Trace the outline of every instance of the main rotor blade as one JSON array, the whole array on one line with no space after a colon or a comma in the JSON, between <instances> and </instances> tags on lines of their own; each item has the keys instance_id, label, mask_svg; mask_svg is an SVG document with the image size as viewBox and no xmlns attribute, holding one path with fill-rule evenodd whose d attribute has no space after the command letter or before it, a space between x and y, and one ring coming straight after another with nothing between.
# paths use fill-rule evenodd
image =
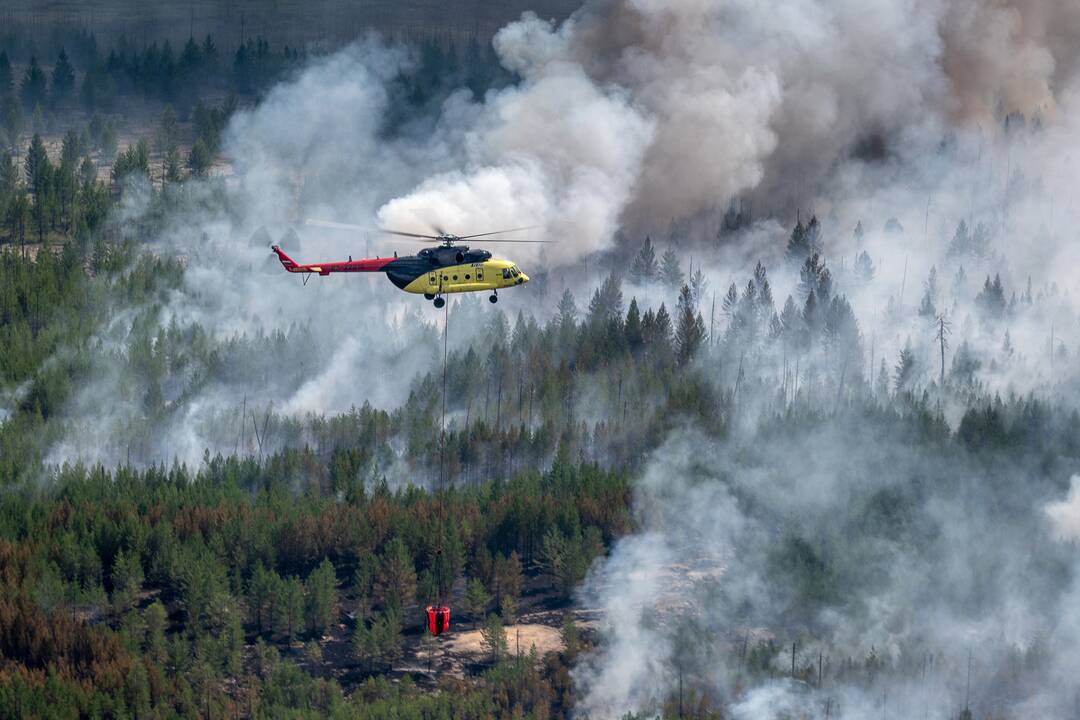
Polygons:
<instances>
[{"instance_id":1,"label":"main rotor blade","mask_svg":"<svg viewBox=\"0 0 1080 720\"><path fill-rule=\"evenodd\" d=\"M328 221L309 218L305 220L305 225L312 226L339 229L361 231L370 231L371 228L353 224Z\"/></svg>"},{"instance_id":2,"label":"main rotor blade","mask_svg":"<svg viewBox=\"0 0 1080 720\"><path fill-rule=\"evenodd\" d=\"M416 234L393 230L380 228L378 232L399 236L424 239L432 241L438 241L441 239L439 236L431 235Z\"/></svg>"},{"instance_id":3,"label":"main rotor blade","mask_svg":"<svg viewBox=\"0 0 1080 720\"><path fill-rule=\"evenodd\" d=\"M552 244L557 244L559 240L523 240L506 239L502 240L488 240L483 244L495 244L518 243L529 243ZM459 239L465 239L464 237Z\"/></svg>"},{"instance_id":4,"label":"main rotor blade","mask_svg":"<svg viewBox=\"0 0 1080 720\"><path fill-rule=\"evenodd\" d=\"M350 230L364 232L376 232L401 236L415 238L419 238L432 241L438 241L441 237L433 235L425 235L409 233L381 228L374 228L353 224L314 219L309 218L305 222L306 225L311 226L345 230Z\"/></svg>"},{"instance_id":5,"label":"main rotor blade","mask_svg":"<svg viewBox=\"0 0 1080 720\"><path fill-rule=\"evenodd\" d=\"M458 237L457 239L462 240L508 233L518 232L533 229L538 226L529 226L525 227L489 232ZM518 241L521 242L544 242L542 241Z\"/></svg>"}]
</instances>

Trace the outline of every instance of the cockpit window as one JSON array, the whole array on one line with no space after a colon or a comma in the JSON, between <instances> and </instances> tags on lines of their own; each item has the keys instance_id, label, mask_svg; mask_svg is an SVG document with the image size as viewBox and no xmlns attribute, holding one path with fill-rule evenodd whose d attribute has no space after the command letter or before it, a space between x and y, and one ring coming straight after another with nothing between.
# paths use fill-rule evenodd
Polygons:
<instances>
[{"instance_id":1,"label":"cockpit window","mask_svg":"<svg viewBox=\"0 0 1080 720\"><path fill-rule=\"evenodd\" d=\"M502 275L504 279L511 279L511 275L509 269L504 268L502 271Z\"/></svg>"},{"instance_id":2,"label":"cockpit window","mask_svg":"<svg viewBox=\"0 0 1080 720\"><path fill-rule=\"evenodd\" d=\"M511 267L511 273L514 278L518 278L519 272L516 267Z\"/></svg>"}]
</instances>

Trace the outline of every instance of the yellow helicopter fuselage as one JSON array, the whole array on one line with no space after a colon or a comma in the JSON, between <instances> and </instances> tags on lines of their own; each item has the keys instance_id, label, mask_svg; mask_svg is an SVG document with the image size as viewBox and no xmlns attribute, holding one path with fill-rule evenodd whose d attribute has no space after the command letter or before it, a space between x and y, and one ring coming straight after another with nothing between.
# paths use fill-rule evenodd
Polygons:
<instances>
[{"instance_id":1,"label":"yellow helicopter fuselage","mask_svg":"<svg viewBox=\"0 0 1080 720\"><path fill-rule=\"evenodd\" d=\"M407 292L426 295L490 291L517 286L528 282L529 278L510 261L490 259L482 262L466 263L431 269L401 288Z\"/></svg>"}]
</instances>

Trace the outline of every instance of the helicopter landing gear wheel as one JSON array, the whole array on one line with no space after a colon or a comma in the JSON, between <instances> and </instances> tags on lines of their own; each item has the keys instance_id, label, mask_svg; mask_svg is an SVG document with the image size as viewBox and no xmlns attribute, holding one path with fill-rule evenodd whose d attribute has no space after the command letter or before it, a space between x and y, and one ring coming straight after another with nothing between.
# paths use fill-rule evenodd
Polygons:
<instances>
[{"instance_id":1,"label":"helicopter landing gear wheel","mask_svg":"<svg viewBox=\"0 0 1080 720\"><path fill-rule=\"evenodd\" d=\"M489 301L493 304L497 303L498 302L498 298L497 294L493 294L489 297Z\"/></svg>"},{"instance_id":2,"label":"helicopter landing gear wheel","mask_svg":"<svg viewBox=\"0 0 1080 720\"><path fill-rule=\"evenodd\" d=\"M434 299L436 295L428 293L424 293L424 297L425 299L430 301Z\"/></svg>"},{"instance_id":3,"label":"helicopter landing gear wheel","mask_svg":"<svg viewBox=\"0 0 1080 720\"><path fill-rule=\"evenodd\" d=\"M441 297L435 297L433 303L434 307L437 309L441 309L445 304L445 299Z\"/></svg>"}]
</instances>

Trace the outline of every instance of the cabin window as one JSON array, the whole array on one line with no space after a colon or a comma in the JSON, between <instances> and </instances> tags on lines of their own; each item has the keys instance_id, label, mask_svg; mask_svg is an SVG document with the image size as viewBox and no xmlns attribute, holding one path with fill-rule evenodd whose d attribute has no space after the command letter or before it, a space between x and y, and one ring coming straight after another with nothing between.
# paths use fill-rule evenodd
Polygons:
<instances>
[{"instance_id":1,"label":"cabin window","mask_svg":"<svg viewBox=\"0 0 1080 720\"><path fill-rule=\"evenodd\" d=\"M430 272L429 277L429 285L435 285L437 282L437 278L436 274Z\"/></svg>"},{"instance_id":2,"label":"cabin window","mask_svg":"<svg viewBox=\"0 0 1080 720\"><path fill-rule=\"evenodd\" d=\"M454 275L453 278L454 281L457 281L458 279L458 275Z\"/></svg>"},{"instance_id":3,"label":"cabin window","mask_svg":"<svg viewBox=\"0 0 1080 720\"><path fill-rule=\"evenodd\" d=\"M483 270L479 269L476 274L477 279L479 280L483 280Z\"/></svg>"},{"instance_id":4,"label":"cabin window","mask_svg":"<svg viewBox=\"0 0 1080 720\"><path fill-rule=\"evenodd\" d=\"M467 280L470 280L470 274L466 273L464 277L466 281Z\"/></svg>"},{"instance_id":5,"label":"cabin window","mask_svg":"<svg viewBox=\"0 0 1080 720\"><path fill-rule=\"evenodd\" d=\"M443 275L443 281L447 281L449 280L449 276L445 275Z\"/></svg>"}]
</instances>

